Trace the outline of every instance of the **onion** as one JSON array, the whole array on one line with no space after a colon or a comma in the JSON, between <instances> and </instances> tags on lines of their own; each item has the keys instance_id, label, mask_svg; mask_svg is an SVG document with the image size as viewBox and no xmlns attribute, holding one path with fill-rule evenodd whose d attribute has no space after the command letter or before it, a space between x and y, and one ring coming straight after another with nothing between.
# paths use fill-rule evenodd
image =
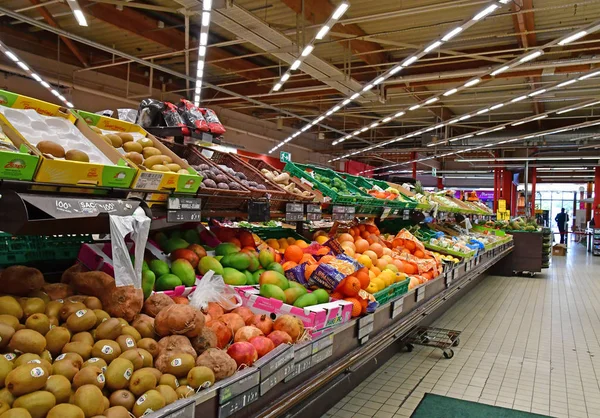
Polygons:
<instances>
[{"instance_id":1,"label":"onion","mask_svg":"<svg viewBox=\"0 0 600 418\"><path fill-rule=\"evenodd\" d=\"M234 338L234 342L248 341L252 338L258 336L264 336L263 332L259 329L253 326L244 326L239 329L235 334Z\"/></svg>"},{"instance_id":2,"label":"onion","mask_svg":"<svg viewBox=\"0 0 600 418\"><path fill-rule=\"evenodd\" d=\"M224 323L231 328L233 334L234 334L238 331L237 330L246 325L243 319L240 315L233 313L229 313L224 315L217 319Z\"/></svg>"},{"instance_id":3,"label":"onion","mask_svg":"<svg viewBox=\"0 0 600 418\"><path fill-rule=\"evenodd\" d=\"M240 315L243 319L246 324L248 320L254 316L254 314L249 308L245 307L240 307L235 309L231 312Z\"/></svg>"},{"instance_id":4,"label":"onion","mask_svg":"<svg viewBox=\"0 0 600 418\"><path fill-rule=\"evenodd\" d=\"M247 342L238 342L233 344L228 348L227 353L236 363L238 367L243 366L251 366L258 358L258 354L255 348L251 343Z\"/></svg>"},{"instance_id":5,"label":"onion","mask_svg":"<svg viewBox=\"0 0 600 418\"><path fill-rule=\"evenodd\" d=\"M246 325L252 325L256 327L262 331L264 335L270 334L273 329L273 322L269 316L262 314L264 315L255 315L246 322Z\"/></svg>"},{"instance_id":6,"label":"onion","mask_svg":"<svg viewBox=\"0 0 600 418\"><path fill-rule=\"evenodd\" d=\"M215 332L217 339L217 348L223 349L230 343L233 337L233 332L232 334L231 328L224 323L218 320L214 320L207 323L206 326L213 330Z\"/></svg>"},{"instance_id":7,"label":"onion","mask_svg":"<svg viewBox=\"0 0 600 418\"><path fill-rule=\"evenodd\" d=\"M255 348L258 354L259 359L260 358L267 354L275 348L274 342L270 339L266 337L262 336L257 336L250 339L249 341Z\"/></svg>"},{"instance_id":8,"label":"onion","mask_svg":"<svg viewBox=\"0 0 600 418\"><path fill-rule=\"evenodd\" d=\"M293 341L290 335L283 331L273 331L266 337L269 339L274 343L275 347L276 347L282 344L292 344Z\"/></svg>"},{"instance_id":9,"label":"onion","mask_svg":"<svg viewBox=\"0 0 600 418\"><path fill-rule=\"evenodd\" d=\"M274 321L273 328L274 330L283 331L287 333L291 337L293 341L297 341L300 336L304 333L304 326L301 320L291 315L282 315Z\"/></svg>"}]
</instances>

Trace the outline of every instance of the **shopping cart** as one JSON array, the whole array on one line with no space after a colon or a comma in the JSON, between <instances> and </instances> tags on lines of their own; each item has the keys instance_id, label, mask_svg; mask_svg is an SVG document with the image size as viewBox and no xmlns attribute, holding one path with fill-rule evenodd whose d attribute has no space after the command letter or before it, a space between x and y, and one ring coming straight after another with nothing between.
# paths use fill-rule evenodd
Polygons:
<instances>
[{"instance_id":1,"label":"shopping cart","mask_svg":"<svg viewBox=\"0 0 600 418\"><path fill-rule=\"evenodd\" d=\"M457 347L461 341L459 337L461 331L432 327L418 327L409 333L407 340L405 340L407 351L411 352L416 344L417 345L440 348L442 351L445 358L449 359L454 356L454 352L451 347Z\"/></svg>"}]
</instances>

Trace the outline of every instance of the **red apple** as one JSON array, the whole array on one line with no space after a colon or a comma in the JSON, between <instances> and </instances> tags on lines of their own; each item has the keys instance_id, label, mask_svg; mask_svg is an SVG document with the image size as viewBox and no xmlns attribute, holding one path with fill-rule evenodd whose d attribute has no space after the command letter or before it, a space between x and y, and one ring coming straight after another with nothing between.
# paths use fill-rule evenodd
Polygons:
<instances>
[{"instance_id":1,"label":"red apple","mask_svg":"<svg viewBox=\"0 0 600 418\"><path fill-rule=\"evenodd\" d=\"M171 260L174 261L179 259L183 259L187 261L191 264L194 269L196 268L199 262L199 258L197 254L193 251L189 249L180 249L173 251L170 255Z\"/></svg>"},{"instance_id":2,"label":"red apple","mask_svg":"<svg viewBox=\"0 0 600 418\"><path fill-rule=\"evenodd\" d=\"M188 246L187 249L193 251L197 256L199 260L207 255L205 248L198 244L192 244Z\"/></svg>"}]
</instances>

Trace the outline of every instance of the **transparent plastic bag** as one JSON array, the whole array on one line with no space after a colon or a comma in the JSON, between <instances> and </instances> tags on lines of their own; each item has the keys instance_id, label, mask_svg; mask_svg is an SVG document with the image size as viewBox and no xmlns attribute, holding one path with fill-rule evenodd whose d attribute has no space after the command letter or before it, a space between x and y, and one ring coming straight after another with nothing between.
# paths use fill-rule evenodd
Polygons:
<instances>
[{"instance_id":1,"label":"transparent plastic bag","mask_svg":"<svg viewBox=\"0 0 600 418\"><path fill-rule=\"evenodd\" d=\"M118 119L132 123L135 123L136 119L137 119L138 111L135 109L117 109L118 115Z\"/></svg>"},{"instance_id":2,"label":"transparent plastic bag","mask_svg":"<svg viewBox=\"0 0 600 418\"><path fill-rule=\"evenodd\" d=\"M216 274L210 269L202 278L190 298L190 305L198 309L206 309L209 302L214 302L219 304L224 310L232 310L242 305L242 299L234 289L224 283L222 276ZM232 299L236 299L237 303L233 303Z\"/></svg>"}]
</instances>

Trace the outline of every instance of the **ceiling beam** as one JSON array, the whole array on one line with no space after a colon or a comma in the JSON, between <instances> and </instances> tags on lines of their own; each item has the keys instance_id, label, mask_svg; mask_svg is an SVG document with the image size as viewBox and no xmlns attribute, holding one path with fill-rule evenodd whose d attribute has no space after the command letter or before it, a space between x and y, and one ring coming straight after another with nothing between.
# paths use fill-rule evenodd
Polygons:
<instances>
[{"instance_id":1,"label":"ceiling beam","mask_svg":"<svg viewBox=\"0 0 600 418\"><path fill-rule=\"evenodd\" d=\"M59 37L69 49L75 55L79 61L84 67L88 67L88 62L82 53L77 45L71 40L65 37L61 36ZM61 28L56 21L46 8L42 6L37 9L47 23L52 26L56 28ZM33 5L40 6L41 2L38 0L29 0Z\"/></svg>"}]
</instances>

